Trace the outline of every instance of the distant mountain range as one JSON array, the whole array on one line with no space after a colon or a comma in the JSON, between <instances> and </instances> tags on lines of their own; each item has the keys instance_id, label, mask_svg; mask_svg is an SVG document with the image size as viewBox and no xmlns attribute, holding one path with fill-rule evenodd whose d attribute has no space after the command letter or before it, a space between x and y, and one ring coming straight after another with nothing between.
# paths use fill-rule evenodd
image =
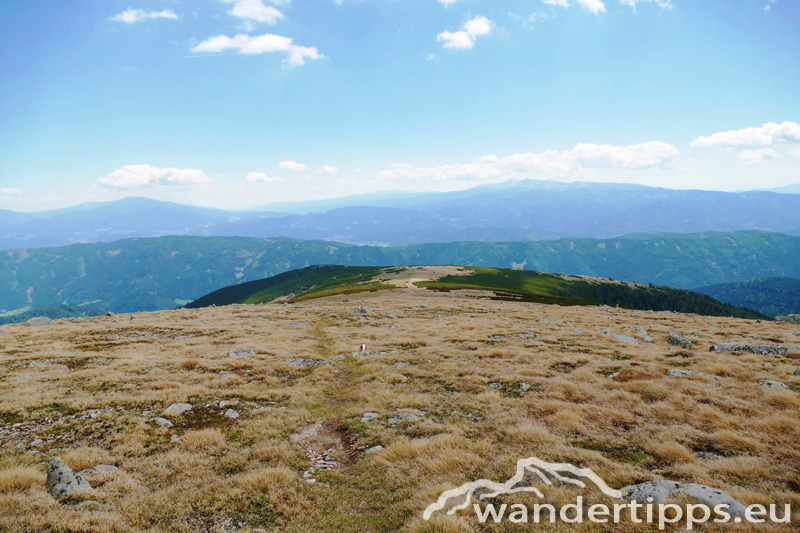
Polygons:
<instances>
[{"instance_id":1,"label":"distant mountain range","mask_svg":"<svg viewBox=\"0 0 800 533\"><path fill-rule=\"evenodd\" d=\"M11 251L0 254L0 309L7 311L28 307L63 304L103 308L118 312L164 309L184 304L222 287L261 279L294 269L320 264L335 264L369 266L454 264L509 268L594 276L687 289L731 281L776 276L800 277L800 237L757 231L730 233L631 235L610 239L570 239L512 242L460 242L421 244L399 247L379 247L286 238L263 239L232 237L166 237Z\"/></svg>"},{"instance_id":2,"label":"distant mountain range","mask_svg":"<svg viewBox=\"0 0 800 533\"><path fill-rule=\"evenodd\" d=\"M753 309L772 317L787 314L800 313L800 279L788 277L771 277L767 278L723 283L693 289L697 292L711 296L723 302L733 305Z\"/></svg>"},{"instance_id":3,"label":"distant mountain range","mask_svg":"<svg viewBox=\"0 0 800 533\"><path fill-rule=\"evenodd\" d=\"M633 309L703 314L711 316L733 316L741 318L769 318L757 312L722 303L706 295L684 290L640 284L624 283L598 278L585 279L531 271L460 266L456 275L433 276L428 281L415 283L418 287L445 292L464 289L494 292L493 299L531 302L569 306L582 305L607 305ZM294 270L268 278L223 288L202 297L185 307L196 308L220 305L268 303L276 299L290 302L370 291L392 290L405 285L391 282L395 276L411 279L417 271L417 267L356 267L323 265Z\"/></svg>"},{"instance_id":4,"label":"distant mountain range","mask_svg":"<svg viewBox=\"0 0 800 533\"><path fill-rule=\"evenodd\" d=\"M109 242L123 238L174 235L199 236L286 237L329 240L348 243L398 246L412 244L463 241L505 241L555 239L570 237L609 238L632 233L690 233L712 231L758 230L800 234L800 195L756 191L736 193L655 188L636 185L525 180L514 181L445 193L384 192L319 201L269 204L251 211L231 211L187 206L141 198L128 198L114 202L86 204L56 211L29 213L0 211L0 250L30 248L92 242Z\"/></svg>"}]
</instances>

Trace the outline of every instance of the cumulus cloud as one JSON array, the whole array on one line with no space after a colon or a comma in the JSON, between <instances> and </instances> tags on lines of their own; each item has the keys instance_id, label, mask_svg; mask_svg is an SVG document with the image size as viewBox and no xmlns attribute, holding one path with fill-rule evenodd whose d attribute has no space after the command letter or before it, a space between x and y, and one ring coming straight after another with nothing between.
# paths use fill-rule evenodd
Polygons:
<instances>
[{"instance_id":1,"label":"cumulus cloud","mask_svg":"<svg viewBox=\"0 0 800 533\"><path fill-rule=\"evenodd\" d=\"M251 182L278 182L285 181L282 177L268 177L266 174L258 172L249 172L246 177L246 181Z\"/></svg>"},{"instance_id":2,"label":"cumulus cloud","mask_svg":"<svg viewBox=\"0 0 800 533\"><path fill-rule=\"evenodd\" d=\"M749 147L768 146L788 142L800 142L800 124L788 121L784 121L781 125L770 122L761 126L715 133L711 135L698 137L690 145L694 147L710 147L714 146L735 147Z\"/></svg>"},{"instance_id":3,"label":"cumulus cloud","mask_svg":"<svg viewBox=\"0 0 800 533\"><path fill-rule=\"evenodd\" d=\"M306 59L313 60L324 58L315 47L307 47L294 44L293 39L273 34L266 34L252 37L244 34L239 34L234 37L230 37L222 35L212 37L198 44L190 50L195 53L214 52L220 52L235 50L242 54L259 54L275 52L285 52L287 57L283 62L284 66L291 68L304 65Z\"/></svg>"},{"instance_id":4,"label":"cumulus cloud","mask_svg":"<svg viewBox=\"0 0 800 533\"><path fill-rule=\"evenodd\" d=\"M481 16L476 16L475 18L468 21L464 24L463 29L455 32L445 31L437 36L437 41L445 41L443 47L461 50L474 48L473 47L478 36L490 35L493 26L491 21L485 17Z\"/></svg>"},{"instance_id":5,"label":"cumulus cloud","mask_svg":"<svg viewBox=\"0 0 800 533\"><path fill-rule=\"evenodd\" d=\"M672 9L674 6L670 0L620 0L620 4L630 6L635 12L637 4L648 3L655 3L660 7L666 9Z\"/></svg>"},{"instance_id":6,"label":"cumulus cloud","mask_svg":"<svg viewBox=\"0 0 800 533\"><path fill-rule=\"evenodd\" d=\"M177 15L171 10L165 10L157 12L153 11L146 11L138 9L133 9L129 7L127 10L112 17L111 20L131 24L151 19L165 18L166 19L177 19Z\"/></svg>"},{"instance_id":7,"label":"cumulus cloud","mask_svg":"<svg viewBox=\"0 0 800 533\"><path fill-rule=\"evenodd\" d=\"M600 0L574 0L585 9L595 14L606 11L605 4ZM569 7L569 0L541 0L543 4L565 7Z\"/></svg>"},{"instance_id":8,"label":"cumulus cloud","mask_svg":"<svg viewBox=\"0 0 800 533\"><path fill-rule=\"evenodd\" d=\"M435 167L414 167L410 165L400 164L393 165L392 169L382 171L377 175L383 179L396 179L401 178L416 181L476 180L483 181L497 179L511 173L534 172L555 176L564 176L577 173L589 169L613 169L634 170L657 167L670 168L679 151L672 145L658 141L625 146L600 145L582 143L567 151L551 150L539 153L531 153L517 154L502 158L492 155L484 156L472 163L444 165Z\"/></svg>"},{"instance_id":9,"label":"cumulus cloud","mask_svg":"<svg viewBox=\"0 0 800 533\"><path fill-rule=\"evenodd\" d=\"M21 190L16 188L0 188L0 194L8 195L9 194L21 194Z\"/></svg>"},{"instance_id":10,"label":"cumulus cloud","mask_svg":"<svg viewBox=\"0 0 800 533\"><path fill-rule=\"evenodd\" d=\"M262 0L223 0L225 3L234 4L228 14L241 18L253 21L274 25L279 19L283 19L284 15L272 6L266 6ZM284 2L273 2L279 4Z\"/></svg>"},{"instance_id":11,"label":"cumulus cloud","mask_svg":"<svg viewBox=\"0 0 800 533\"><path fill-rule=\"evenodd\" d=\"M162 184L170 184L181 185L210 183L211 179L200 170L193 169L161 168L152 167L146 164L124 166L99 179L97 183L104 187L115 189L126 189L150 187Z\"/></svg>"},{"instance_id":12,"label":"cumulus cloud","mask_svg":"<svg viewBox=\"0 0 800 533\"><path fill-rule=\"evenodd\" d=\"M299 171L306 170L306 166L303 164L297 163L288 159L287 161L283 161L279 162L279 167L282 169L292 170Z\"/></svg>"},{"instance_id":13,"label":"cumulus cloud","mask_svg":"<svg viewBox=\"0 0 800 533\"><path fill-rule=\"evenodd\" d=\"M776 159L781 157L781 154L771 148L760 148L756 149L744 150L739 153L739 157L747 163L745 164L751 164L760 163L767 159Z\"/></svg>"},{"instance_id":14,"label":"cumulus cloud","mask_svg":"<svg viewBox=\"0 0 800 533\"><path fill-rule=\"evenodd\" d=\"M317 172L321 173L325 173L334 174L338 172L338 170L336 167L325 165L323 165L323 166L319 168Z\"/></svg>"}]
</instances>

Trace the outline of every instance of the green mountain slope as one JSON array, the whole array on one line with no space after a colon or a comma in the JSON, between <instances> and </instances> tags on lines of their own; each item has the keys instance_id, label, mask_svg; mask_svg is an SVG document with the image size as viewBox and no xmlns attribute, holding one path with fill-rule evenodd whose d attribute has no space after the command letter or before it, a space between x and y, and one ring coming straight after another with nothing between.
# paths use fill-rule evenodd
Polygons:
<instances>
[{"instance_id":1,"label":"green mountain slope","mask_svg":"<svg viewBox=\"0 0 800 533\"><path fill-rule=\"evenodd\" d=\"M742 318L769 318L759 313L722 303L708 296L684 290L601 279L549 274L540 272L492 268L466 267L457 275L449 275L431 281L417 282L417 286L439 291L448 291L466 289L493 291L499 299L563 305L613 305L632 309L653 310L667 310L716 316L734 316ZM239 303L253 303L268 302L277 298L286 299L290 301L367 291L392 290L397 286L388 282L393 274L409 270L416 271L416 267L401 267L379 268L324 265L308 267L281 274L268 279L251 282L222 289L205 296L186 306L192 308Z\"/></svg>"},{"instance_id":2,"label":"green mountain slope","mask_svg":"<svg viewBox=\"0 0 800 533\"><path fill-rule=\"evenodd\" d=\"M24 311L3 316L0 316L0 325L26 322L28 319L35 317L46 317L52 319L57 319L73 317L89 317L107 314L107 310L98 308L88 308L65 305L57 305L55 306L46 306L29 309Z\"/></svg>"},{"instance_id":3,"label":"green mountain slope","mask_svg":"<svg viewBox=\"0 0 800 533\"><path fill-rule=\"evenodd\" d=\"M263 279L287 271L316 264L375 266L423 264L452 264L508 268L515 264L529 270L597 276L687 289L724 282L774 276L800 277L800 237L757 231L729 233L637 235L611 239L570 239L492 243L482 242L457 242L391 247L361 246L321 241L306 241L288 238L190 237L174 236L47 248L6 251L0 255L0 310L62 304L101 307L117 312L128 312L171 308L226 286Z\"/></svg>"},{"instance_id":4,"label":"green mountain slope","mask_svg":"<svg viewBox=\"0 0 800 533\"><path fill-rule=\"evenodd\" d=\"M697 292L711 296L721 301L737 306L747 307L771 316L776 316L800 312L800 279L785 277L766 278L724 283L707 286L693 289Z\"/></svg>"}]
</instances>

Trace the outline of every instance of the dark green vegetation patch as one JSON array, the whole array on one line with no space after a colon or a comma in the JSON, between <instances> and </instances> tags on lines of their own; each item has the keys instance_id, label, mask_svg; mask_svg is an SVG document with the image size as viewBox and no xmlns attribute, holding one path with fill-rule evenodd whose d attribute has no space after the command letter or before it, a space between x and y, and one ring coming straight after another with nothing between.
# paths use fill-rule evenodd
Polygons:
<instances>
[{"instance_id":1,"label":"dark green vegetation patch","mask_svg":"<svg viewBox=\"0 0 800 533\"><path fill-rule=\"evenodd\" d=\"M796 313L800 313L800 279L785 277L772 277L765 278L717 284L693 289L697 292L708 295L721 301L733 305L750 308L770 316L776 316Z\"/></svg>"}]
</instances>

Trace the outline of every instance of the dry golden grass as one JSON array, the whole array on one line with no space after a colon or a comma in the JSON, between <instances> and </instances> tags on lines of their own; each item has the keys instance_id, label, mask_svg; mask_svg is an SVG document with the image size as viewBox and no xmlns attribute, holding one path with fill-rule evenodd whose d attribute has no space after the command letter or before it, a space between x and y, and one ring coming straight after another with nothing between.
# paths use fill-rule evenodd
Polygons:
<instances>
[{"instance_id":1,"label":"dry golden grass","mask_svg":"<svg viewBox=\"0 0 800 533\"><path fill-rule=\"evenodd\" d=\"M138 314L134 322L126 315L42 328L14 326L0 330L0 530L16 533L66 531L97 533L153 531L158 533L280 531L299 532L379 531L432 532L509 531L510 524L479 524L471 511L424 521L420 513L444 490L480 478L503 481L513 474L517 459L532 457L589 467L614 487L658 478L713 485L748 503L792 503L800 510L800 393L800 377L793 375L800 362L790 357L709 353L708 346L729 340L800 343L787 324L603 308L575 308L494 301L473 290L441 294L413 288L397 291L280 305L235 306ZM103 463L120 467L113 475L98 478L93 504L70 509L54 501L43 488L48 462L57 455L77 471ZM547 531L646 532L648 527L631 523L575 527L557 523ZM175 426L163 430L148 421L176 401L193 404L192 411L169 418ZM670 349L665 337L670 330L703 333L694 350ZM303 474L328 448L341 464L331 471L315 471L316 484L303 482ZM600 330L626 335L642 325L655 342L632 345L613 341ZM562 486L544 487L547 501L567 503L580 491ZM719 381L667 377L669 368L684 368L714 375ZM418 412L419 419L392 426L386 420L399 412ZM757 384L763 378L780 380L795 390L771 390ZM706 532L749 531L742 525L706 525ZM223 357L237 347L253 347L253 356ZM364 360L350 357L365 342L374 354ZM311 358L315 364L303 368L287 364L289 358ZM364 303L373 309L365 318L347 312ZM369 424L360 422L364 412L377 412L381 418ZM221 415L231 407L241 414L235 421ZM502 501L536 503L529 495ZM364 450L379 443L385 450L365 455ZM793 531L780 525L767 530Z\"/></svg>"}]
</instances>

